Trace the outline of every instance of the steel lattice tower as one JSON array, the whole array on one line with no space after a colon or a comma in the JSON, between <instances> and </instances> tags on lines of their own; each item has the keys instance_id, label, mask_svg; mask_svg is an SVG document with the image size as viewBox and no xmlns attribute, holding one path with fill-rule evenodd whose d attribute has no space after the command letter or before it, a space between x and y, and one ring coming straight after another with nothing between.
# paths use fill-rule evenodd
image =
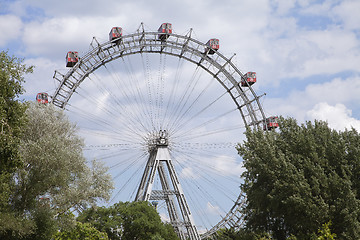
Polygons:
<instances>
[{"instance_id":1,"label":"steel lattice tower","mask_svg":"<svg viewBox=\"0 0 360 240\"><path fill-rule=\"evenodd\" d=\"M166 131L162 130L158 134L154 134L148 141L148 148L150 155L147 162L136 197L136 201L165 200L170 219L170 222L181 239L199 240L200 238L196 228L182 188L173 166L168 147L168 136ZM153 190L153 186L156 174L158 174L161 184L162 190ZM181 215L178 213L180 209Z\"/></svg>"}]
</instances>

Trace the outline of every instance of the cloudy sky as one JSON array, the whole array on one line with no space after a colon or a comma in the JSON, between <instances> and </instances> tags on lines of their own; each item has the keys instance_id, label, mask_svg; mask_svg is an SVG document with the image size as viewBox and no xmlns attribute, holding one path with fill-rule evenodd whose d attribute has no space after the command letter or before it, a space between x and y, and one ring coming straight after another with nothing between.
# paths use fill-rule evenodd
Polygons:
<instances>
[{"instance_id":1,"label":"cloudy sky","mask_svg":"<svg viewBox=\"0 0 360 240\"><path fill-rule=\"evenodd\" d=\"M192 27L194 31L194 37L203 41L213 37L220 38L220 51L225 55L237 54L235 60L239 69L245 72L249 70L258 72L257 92L267 92L264 102L265 108L268 114L296 117L300 121L318 119L327 120L331 127L338 129L352 126L360 130L360 108L358 103L360 96L360 43L359 39L360 21L360 2L356 0L325 0L321 1L299 0L224 0L221 4L217 1L204 0L162 1L149 1L129 0L113 1L107 0L67 1L29 0L25 1L1 0L0 5L0 48L25 59L28 63L36 66L35 74L28 77L26 86L27 90L26 97L32 98L39 91L51 91L55 88L52 78L54 69L63 68L64 53L71 49L76 49L81 53L86 52L93 36L106 41L110 26L121 25L125 34L135 32L142 21L149 29L156 30L161 22L172 22L175 33L184 34Z\"/></svg>"},{"instance_id":2,"label":"cloudy sky","mask_svg":"<svg viewBox=\"0 0 360 240\"><path fill-rule=\"evenodd\" d=\"M165 1L125 0L64 0L60 1L38 0L0 0L0 49L25 59L25 63L36 66L34 74L26 76L26 92L24 96L25 100L33 100L38 92L45 91L52 95L57 85L53 79L54 71L65 71L65 53L69 51L78 51L80 56L89 50L89 46L94 36L100 42L107 42L109 30L114 26L122 26L125 35L134 33L143 21L146 30L156 31L161 23L168 22L173 23L173 31L177 34L186 35L192 27L192 37L205 43L209 38L218 38L220 42L220 52L229 58L235 53L233 61L242 72L255 71L257 75L257 82L253 87L259 95L267 93L261 100L267 115L279 115L296 118L300 122L317 119L328 121L330 127L340 130L353 127L360 131L360 30L360 0L221 0L180 0ZM226 156L218 156L213 166L214 169L226 169L241 173L241 165L233 160L226 161ZM187 177L196 175L195 168L189 165L182 168L180 175ZM219 207L215 203L207 203L207 211L213 211Z\"/></svg>"}]
</instances>

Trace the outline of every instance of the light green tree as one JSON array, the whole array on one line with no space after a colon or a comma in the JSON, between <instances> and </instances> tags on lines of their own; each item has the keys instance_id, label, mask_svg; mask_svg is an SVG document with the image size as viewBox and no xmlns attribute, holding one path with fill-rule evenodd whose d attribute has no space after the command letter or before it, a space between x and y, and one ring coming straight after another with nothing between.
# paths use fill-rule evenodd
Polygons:
<instances>
[{"instance_id":1,"label":"light green tree","mask_svg":"<svg viewBox=\"0 0 360 240\"><path fill-rule=\"evenodd\" d=\"M74 228L64 231L56 233L53 238L55 240L84 240L108 240L107 234L99 231L90 224L86 223L77 222L76 226Z\"/></svg>"},{"instance_id":2,"label":"light green tree","mask_svg":"<svg viewBox=\"0 0 360 240\"><path fill-rule=\"evenodd\" d=\"M330 225L331 227L331 222L330 222L323 224L321 229L318 230L318 236L313 240L332 240L336 239L336 234L332 233L331 232Z\"/></svg>"},{"instance_id":3,"label":"light green tree","mask_svg":"<svg viewBox=\"0 0 360 240\"><path fill-rule=\"evenodd\" d=\"M62 110L56 108L52 105L47 105L34 103L30 103L26 113L28 120L20 146L20 152L24 162L24 167L17 172L17 183L15 191L15 204L17 209L30 209L38 203L39 199L47 199L48 203L57 214L65 213L70 209L80 209L85 208L89 205L95 205L98 200L108 200L113 187L111 177L107 172L107 168L95 160L88 164L85 159L82 152L84 145L83 141L77 134L77 128L75 124L72 124Z\"/></svg>"},{"instance_id":4,"label":"light green tree","mask_svg":"<svg viewBox=\"0 0 360 240\"><path fill-rule=\"evenodd\" d=\"M95 205L98 200L108 200L112 187L112 180L105 167L95 160L88 164L82 153L83 141L77 134L77 127L69 121L63 111L51 105L46 105L34 102L29 103L26 111L27 123L23 130L23 134L20 141L19 150L23 165L16 170L14 176L15 182L10 199L12 207L22 217L22 221L28 220L32 224L30 231L22 236L17 236L12 230L4 235L8 239L49 239L53 233L59 227L59 223L68 222L73 222L60 219L63 217L67 218L67 211L85 208L90 205Z\"/></svg>"}]
</instances>

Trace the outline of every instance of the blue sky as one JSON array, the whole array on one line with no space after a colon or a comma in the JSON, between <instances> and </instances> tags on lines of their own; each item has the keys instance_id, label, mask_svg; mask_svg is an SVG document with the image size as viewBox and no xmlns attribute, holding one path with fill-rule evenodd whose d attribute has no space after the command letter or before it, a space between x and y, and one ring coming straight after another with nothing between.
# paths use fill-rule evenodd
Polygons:
<instances>
[{"instance_id":1,"label":"blue sky","mask_svg":"<svg viewBox=\"0 0 360 240\"><path fill-rule=\"evenodd\" d=\"M257 72L257 83L253 86L258 95L267 94L260 99L267 115L279 115L295 118L301 123L307 120L323 120L328 122L331 127L338 130L353 127L360 131L360 0L256 0L225 0L221 1L207 0L156 1L136 0L78 0L74 1L24 0L0 0L0 48L25 59L25 63L36 66L34 74L26 76L25 93L23 97L28 100L33 100L38 92L45 91L52 95L57 85L53 78L55 70L65 72L65 53L69 51L78 51L80 56L89 50L89 45L94 36L100 42L107 41L109 30L114 26L122 26L125 35L135 32L142 21L147 29L155 31L162 22L171 22L175 33L184 35L193 29L192 37L204 42L211 38L220 38L220 52L229 58L236 53L233 61L242 72L253 71ZM225 160L228 156L222 155L213 160L213 168L222 170L225 175L232 170L237 177L242 171L240 163L233 159ZM195 167L189 163L179 173L187 181L191 175L195 179ZM93 88L89 86L88 91L93 94L93 98L107 99L107 96L91 92ZM207 205L207 211L215 211L218 207L215 202ZM169 65L168 72L173 70ZM100 70L98 76L103 74Z\"/></svg>"}]
</instances>

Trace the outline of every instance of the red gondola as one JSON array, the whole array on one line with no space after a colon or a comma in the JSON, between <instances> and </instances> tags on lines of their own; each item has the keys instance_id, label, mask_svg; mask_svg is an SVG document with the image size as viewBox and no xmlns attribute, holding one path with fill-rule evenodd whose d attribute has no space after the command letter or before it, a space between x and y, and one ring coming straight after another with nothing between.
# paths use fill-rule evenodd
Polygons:
<instances>
[{"instance_id":1,"label":"red gondola","mask_svg":"<svg viewBox=\"0 0 360 240\"><path fill-rule=\"evenodd\" d=\"M219 48L219 39L211 39L205 44L207 45L206 50L205 54L206 53L211 54L211 55L215 53L215 50L216 52Z\"/></svg>"},{"instance_id":2,"label":"red gondola","mask_svg":"<svg viewBox=\"0 0 360 240\"><path fill-rule=\"evenodd\" d=\"M66 67L71 67L75 66L75 64L79 61L78 52L73 51L69 51L66 56Z\"/></svg>"},{"instance_id":3,"label":"red gondola","mask_svg":"<svg viewBox=\"0 0 360 240\"><path fill-rule=\"evenodd\" d=\"M243 79L241 81L241 86L243 87L247 87L253 85L256 81L256 73L254 72L249 72L245 74Z\"/></svg>"},{"instance_id":4,"label":"red gondola","mask_svg":"<svg viewBox=\"0 0 360 240\"><path fill-rule=\"evenodd\" d=\"M160 33L158 36L160 40L164 41L169 37L172 32L172 24L170 23L165 23L161 24L161 25L158 30L158 33Z\"/></svg>"},{"instance_id":5,"label":"red gondola","mask_svg":"<svg viewBox=\"0 0 360 240\"><path fill-rule=\"evenodd\" d=\"M265 132L265 130L271 130L276 128L279 127L278 120L277 122L278 118L279 117L273 116L266 118L263 128Z\"/></svg>"},{"instance_id":6,"label":"red gondola","mask_svg":"<svg viewBox=\"0 0 360 240\"><path fill-rule=\"evenodd\" d=\"M47 104L48 102L48 94L46 93L38 93L36 97L36 101L39 103L43 104Z\"/></svg>"},{"instance_id":7,"label":"red gondola","mask_svg":"<svg viewBox=\"0 0 360 240\"><path fill-rule=\"evenodd\" d=\"M116 39L118 40L115 42L119 42L121 41L122 33L122 28L120 27L113 27L110 32L109 35L109 41L112 41Z\"/></svg>"}]
</instances>

